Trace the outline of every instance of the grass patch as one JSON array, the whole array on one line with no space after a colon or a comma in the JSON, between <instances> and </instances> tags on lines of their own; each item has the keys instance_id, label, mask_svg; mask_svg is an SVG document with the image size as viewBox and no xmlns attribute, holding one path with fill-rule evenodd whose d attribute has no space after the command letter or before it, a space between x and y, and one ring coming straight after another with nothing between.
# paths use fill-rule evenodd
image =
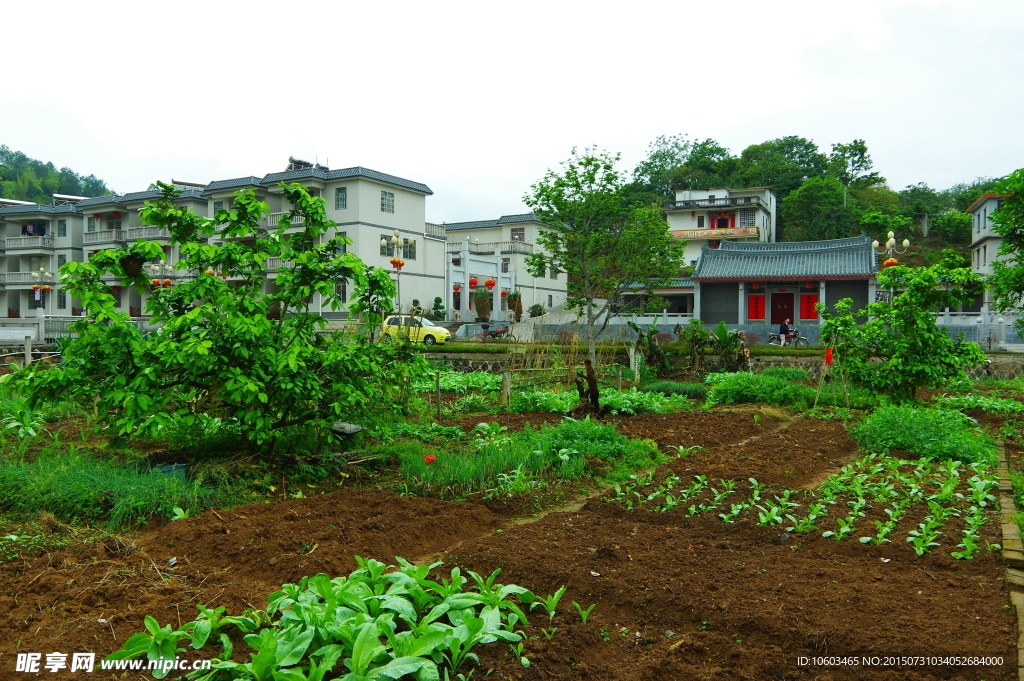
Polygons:
<instances>
[{"instance_id":1,"label":"grass patch","mask_svg":"<svg viewBox=\"0 0 1024 681\"><path fill-rule=\"evenodd\" d=\"M495 423L475 430L471 437L475 438L469 447L459 450L440 451L415 442L403 442L393 450L398 459L400 471L408 487L416 488L421 492L460 496L473 493L494 496L521 493L555 480L575 480L586 476L625 480L637 470L656 465L665 459L653 442L633 440L622 435L612 426L595 421L567 419L557 426L545 425L537 431L528 427L513 435Z\"/></svg>"},{"instance_id":2,"label":"grass patch","mask_svg":"<svg viewBox=\"0 0 1024 681\"><path fill-rule=\"evenodd\" d=\"M65 523L103 523L112 528L136 525L153 516L170 517L175 505L192 514L215 504L229 502L241 497L236 480L224 470L218 473L211 467L200 467L188 482L140 464L125 464L94 456L72 447L62 450L44 449L33 460L0 462L0 507L17 517L30 517L46 511Z\"/></svg>"},{"instance_id":3,"label":"grass patch","mask_svg":"<svg viewBox=\"0 0 1024 681\"><path fill-rule=\"evenodd\" d=\"M994 462L997 449L991 438L978 427L975 421L956 411L951 410L905 406L886 406L875 410L862 424L852 429L851 435L865 451L887 453L898 450L916 454L923 458L937 460L957 460L969 463L980 462Z\"/></svg>"}]
</instances>

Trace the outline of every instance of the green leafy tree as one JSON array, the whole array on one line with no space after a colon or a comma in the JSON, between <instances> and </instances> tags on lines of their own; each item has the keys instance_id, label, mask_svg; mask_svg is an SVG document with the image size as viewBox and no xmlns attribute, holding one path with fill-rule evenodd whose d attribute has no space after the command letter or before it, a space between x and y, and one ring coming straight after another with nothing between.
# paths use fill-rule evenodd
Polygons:
<instances>
[{"instance_id":1,"label":"green leafy tree","mask_svg":"<svg viewBox=\"0 0 1024 681\"><path fill-rule=\"evenodd\" d=\"M930 233L951 244L969 244L971 239L972 215L959 211L954 208L933 216L930 220Z\"/></svg>"},{"instance_id":2,"label":"green leafy tree","mask_svg":"<svg viewBox=\"0 0 1024 681\"><path fill-rule=\"evenodd\" d=\"M671 186L675 189L695 189L736 186L735 175L739 160L726 148L713 139L706 139L694 142L684 164L675 168L671 173Z\"/></svg>"},{"instance_id":3,"label":"green leafy tree","mask_svg":"<svg viewBox=\"0 0 1024 681\"><path fill-rule=\"evenodd\" d=\"M366 412L423 367L406 348L370 345L365 338L322 335L326 320L311 304L317 293L327 308L340 309L336 286L343 281L353 283L360 309L379 324L380 310L389 308L395 287L387 271L367 267L355 254L345 252L346 237L327 237L334 224L327 219L323 198L312 198L300 184L282 185L284 198L295 208L270 230L260 225L270 211L249 189L236 194L231 211L220 210L211 220L174 207L177 190L162 183L163 197L141 210L142 223L168 229L182 256L175 266L182 278L172 287L151 286L142 264L164 256L160 244L141 240L115 250L100 251L86 262L68 262L61 270L61 285L83 303L88 315L71 326L79 337L70 345L59 368L46 369L35 363L12 378L27 389L32 401L59 397L95 401L101 423L112 437L141 433L156 436L173 423L192 425L202 412L237 426L249 444L271 452L279 435L295 427L317 427L322 434L333 420ZM151 291L146 307L159 331L146 333L117 307L103 275L119 276L122 285ZM290 264L278 269L275 292L264 294L265 261L272 256ZM302 224L300 231L290 231L291 224ZM230 284L215 273L228 274ZM210 236L224 243L206 243Z\"/></svg>"},{"instance_id":4,"label":"green leafy tree","mask_svg":"<svg viewBox=\"0 0 1024 681\"><path fill-rule=\"evenodd\" d=\"M1018 316L1015 323L1018 333L1024 334L1024 168L1015 171L997 183L994 189L1000 194L1009 194L1002 198L1001 207L989 216L995 230L1003 239L999 249L998 258L992 263L993 271L991 282L994 292L994 299L997 309L1002 312L1012 312Z\"/></svg>"},{"instance_id":5,"label":"green leafy tree","mask_svg":"<svg viewBox=\"0 0 1024 681\"><path fill-rule=\"evenodd\" d=\"M918 388L939 388L954 380L966 378L965 367L983 363L987 358L977 344L964 341L963 332L955 341L935 321L934 310L943 307L955 307L967 302L986 288L983 279L968 268L960 267L958 260L948 256L941 263L925 268L893 266L878 273L878 288L896 292L891 301L870 303L865 310L853 313L851 299L839 300L832 315L822 303L817 306L823 320L821 335L836 351L841 366L853 383L900 402L914 399ZM869 320L859 325L856 317L865 317Z\"/></svg>"},{"instance_id":6,"label":"green leafy tree","mask_svg":"<svg viewBox=\"0 0 1024 681\"><path fill-rule=\"evenodd\" d=\"M849 144L836 143L832 145L832 152L828 158L827 169L828 175L836 179L845 187L850 190L885 182L883 177L872 170L873 163L864 140L854 140Z\"/></svg>"},{"instance_id":7,"label":"green leafy tree","mask_svg":"<svg viewBox=\"0 0 1024 681\"><path fill-rule=\"evenodd\" d=\"M633 170L633 184L629 186L630 190L636 192L644 191L652 193L663 200L671 197L673 192L672 179L672 171L684 165L689 157L693 144L685 135L659 136L649 145L647 158Z\"/></svg>"},{"instance_id":8,"label":"green leafy tree","mask_svg":"<svg viewBox=\"0 0 1024 681\"><path fill-rule=\"evenodd\" d=\"M50 202L54 193L93 197L111 193L104 183L93 175L83 177L66 167L59 170L51 163L46 163L29 157L21 152L13 151L5 145L0 145L0 197L11 199L46 203Z\"/></svg>"},{"instance_id":9,"label":"green leafy tree","mask_svg":"<svg viewBox=\"0 0 1024 681\"><path fill-rule=\"evenodd\" d=\"M736 176L742 186L770 186L781 200L797 189L809 178L821 176L826 172L828 160L819 150L815 143L799 136L787 136L747 147L741 154L737 165Z\"/></svg>"},{"instance_id":10,"label":"green leafy tree","mask_svg":"<svg viewBox=\"0 0 1024 681\"><path fill-rule=\"evenodd\" d=\"M570 158L562 164L561 172L550 171L532 187L523 200L545 226L538 237L539 250L527 258L528 269L535 277L552 268L568 274L568 308L579 310L585 321L591 361L596 364L595 340L615 313L611 303L616 297L640 287L656 287L667 284L678 273L684 247L669 235L666 223L659 206L643 205L625 206L622 199L624 180L616 166L620 155L588 148L580 152L574 149Z\"/></svg>"},{"instance_id":11,"label":"green leafy tree","mask_svg":"<svg viewBox=\"0 0 1024 681\"><path fill-rule=\"evenodd\" d=\"M897 214L888 214L879 210L867 210L860 214L859 221L862 228L871 236L876 238L883 243L887 238L887 234L891 231L905 237L910 228L911 218Z\"/></svg>"},{"instance_id":12,"label":"green leafy tree","mask_svg":"<svg viewBox=\"0 0 1024 681\"><path fill-rule=\"evenodd\" d=\"M838 180L828 177L813 177L782 201L780 215L784 224L785 240L790 241L831 239L850 236L856 233L856 220L851 208L844 205L844 187Z\"/></svg>"}]
</instances>

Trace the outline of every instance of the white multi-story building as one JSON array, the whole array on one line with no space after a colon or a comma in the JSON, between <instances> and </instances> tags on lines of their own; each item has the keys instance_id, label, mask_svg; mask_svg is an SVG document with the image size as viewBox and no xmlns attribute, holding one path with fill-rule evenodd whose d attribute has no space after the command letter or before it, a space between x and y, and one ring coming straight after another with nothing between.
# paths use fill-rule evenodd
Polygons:
<instances>
[{"instance_id":1,"label":"white multi-story building","mask_svg":"<svg viewBox=\"0 0 1024 681\"><path fill-rule=\"evenodd\" d=\"M503 320L505 311L505 301L501 293L517 290L522 294L523 312L537 303L546 309L561 307L566 299L566 275L555 270L547 270L542 277L534 277L526 269L525 258L534 252L537 236L544 227L533 214L504 215L498 219L444 224L447 240L447 277L451 288L460 287L458 292L450 291L449 309L458 310L463 320L471 321L469 286L470 279L477 279L477 287L490 278L498 283L493 290L492 315Z\"/></svg>"},{"instance_id":2,"label":"white multi-story building","mask_svg":"<svg viewBox=\"0 0 1024 681\"><path fill-rule=\"evenodd\" d=\"M992 263L997 259L1002 237L995 232L989 217L1000 208L1004 199L1010 195L989 192L983 194L968 207L966 212L972 216L971 263L972 271L983 276L987 276L993 273ZM976 304L961 307L959 312L980 312L978 322L989 323L997 316L992 314L994 310L993 291L987 291L983 294L979 294ZM1006 323L1007 315L1000 317L1002 323Z\"/></svg>"},{"instance_id":3,"label":"white multi-story building","mask_svg":"<svg viewBox=\"0 0 1024 681\"><path fill-rule=\"evenodd\" d=\"M674 238L685 241L684 264L695 266L705 243L714 248L721 240L774 242L776 238L777 197L770 187L736 189L720 188L677 190L675 201L664 204L668 219L670 231Z\"/></svg>"},{"instance_id":4,"label":"white multi-story building","mask_svg":"<svg viewBox=\"0 0 1024 681\"><path fill-rule=\"evenodd\" d=\"M353 240L351 247L367 264L387 269L396 249L389 244L396 231L401 242L399 255L407 262L401 273L402 299L397 302L407 310L415 297L427 308L435 296L445 297L445 227L425 222L425 198L433 193L427 185L361 167L332 170L313 164L291 161L288 170L259 177L255 176L215 181L208 184L178 183L181 194L177 204L203 216L212 216L218 208L230 209L233 192L250 187L271 209L265 226L274 226L292 207L283 196L278 182L296 182L305 186L312 195L325 198L328 217L338 224L326 237L342 234ZM170 235L158 227L141 226L139 212L146 203L160 196L156 190L93 198L63 197L52 205L0 200L0 312L9 317L81 314L80 308L58 287L56 272L66 261L85 261L92 252L144 238L164 243L167 262L173 265L178 259L177 247L170 247ZM110 282L120 309L135 316L143 315L145 294L131 289L122 291L114 276ZM175 269L153 269L154 278L177 280L189 274ZM267 288L272 288L277 263L268 261ZM387 247L380 246L383 237L390 241ZM325 308L324 316L338 315Z\"/></svg>"}]
</instances>

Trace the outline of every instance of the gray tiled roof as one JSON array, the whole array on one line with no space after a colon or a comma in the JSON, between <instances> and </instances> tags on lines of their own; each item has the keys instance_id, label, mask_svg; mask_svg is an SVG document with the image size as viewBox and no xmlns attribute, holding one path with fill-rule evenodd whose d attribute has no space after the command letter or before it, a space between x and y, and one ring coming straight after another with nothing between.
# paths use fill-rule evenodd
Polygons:
<instances>
[{"instance_id":1,"label":"gray tiled roof","mask_svg":"<svg viewBox=\"0 0 1024 681\"><path fill-rule=\"evenodd\" d=\"M125 194L121 196L122 203L126 203L136 201L152 200L160 197L162 193L160 190L145 190L147 191L136 192ZM178 187L180 194L180 198L189 199L205 200L202 189L192 187Z\"/></svg>"},{"instance_id":2,"label":"gray tiled roof","mask_svg":"<svg viewBox=\"0 0 1024 681\"><path fill-rule=\"evenodd\" d=\"M345 169L327 170L319 168L307 168L269 174L262 179L261 184L268 185L284 181L295 181L309 178L327 181L331 180L362 177L429 195L434 194L427 185L362 167L354 167Z\"/></svg>"},{"instance_id":3,"label":"gray tiled roof","mask_svg":"<svg viewBox=\"0 0 1024 681\"><path fill-rule=\"evenodd\" d=\"M531 213L523 214L504 215L497 219L477 221L450 223L445 224L446 230L460 230L482 228L494 227L506 224L510 224L530 222L539 222L535 215Z\"/></svg>"},{"instance_id":4,"label":"gray tiled roof","mask_svg":"<svg viewBox=\"0 0 1024 681\"><path fill-rule=\"evenodd\" d=\"M122 205L121 196L114 194L116 195L111 195L89 198L79 202L76 204L76 208L99 206L106 205Z\"/></svg>"},{"instance_id":5,"label":"gray tiled roof","mask_svg":"<svg viewBox=\"0 0 1024 681\"><path fill-rule=\"evenodd\" d=\"M74 205L61 205L33 204L31 205L18 205L0 206L0 215L30 214L35 213L53 214L76 213Z\"/></svg>"},{"instance_id":6,"label":"gray tiled roof","mask_svg":"<svg viewBox=\"0 0 1024 681\"><path fill-rule=\"evenodd\" d=\"M657 286L653 288L660 290L665 289L692 289L695 285L692 279L688 277L681 277L679 278L672 278L670 286ZM646 290L651 287L646 284L638 283L628 287L626 287L635 290Z\"/></svg>"},{"instance_id":7,"label":"gray tiled roof","mask_svg":"<svg viewBox=\"0 0 1024 681\"><path fill-rule=\"evenodd\" d=\"M498 220L491 220L476 221L453 223L445 223L444 227L446 231L452 231L479 228L498 227Z\"/></svg>"},{"instance_id":8,"label":"gray tiled roof","mask_svg":"<svg viewBox=\"0 0 1024 681\"><path fill-rule=\"evenodd\" d=\"M760 280L813 278L817 279L871 277L877 272L875 252L868 237L862 236L826 241L769 243L723 241L715 250L705 244L702 248L700 258L692 278L696 280Z\"/></svg>"},{"instance_id":9,"label":"gray tiled roof","mask_svg":"<svg viewBox=\"0 0 1024 681\"><path fill-rule=\"evenodd\" d=\"M498 219L498 224L518 223L527 222L540 222L533 213L526 213L528 214L505 215Z\"/></svg>"},{"instance_id":10,"label":"gray tiled roof","mask_svg":"<svg viewBox=\"0 0 1024 681\"><path fill-rule=\"evenodd\" d=\"M260 178L253 176L236 178L211 182L205 188L205 192L209 192L228 189L234 189L251 187L255 188L260 186L262 181Z\"/></svg>"}]
</instances>

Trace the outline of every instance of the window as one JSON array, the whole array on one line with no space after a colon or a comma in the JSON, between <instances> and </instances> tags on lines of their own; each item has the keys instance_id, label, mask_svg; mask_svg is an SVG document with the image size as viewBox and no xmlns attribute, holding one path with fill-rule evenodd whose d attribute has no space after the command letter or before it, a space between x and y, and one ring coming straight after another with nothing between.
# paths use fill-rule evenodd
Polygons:
<instances>
[{"instance_id":1,"label":"window","mask_svg":"<svg viewBox=\"0 0 1024 681\"><path fill-rule=\"evenodd\" d=\"M553 279L557 279L559 274L559 270L552 266L549 270L549 278Z\"/></svg>"},{"instance_id":2,"label":"window","mask_svg":"<svg viewBox=\"0 0 1024 681\"><path fill-rule=\"evenodd\" d=\"M107 228L110 230L120 230L122 222L121 219L110 219L107 223Z\"/></svg>"},{"instance_id":3,"label":"window","mask_svg":"<svg viewBox=\"0 0 1024 681\"><path fill-rule=\"evenodd\" d=\"M63 219L58 221L57 230L57 237L67 237L67 219Z\"/></svg>"},{"instance_id":4,"label":"window","mask_svg":"<svg viewBox=\"0 0 1024 681\"><path fill-rule=\"evenodd\" d=\"M216 212L224 209L224 202L222 201L215 201L213 205L215 214Z\"/></svg>"},{"instance_id":5,"label":"window","mask_svg":"<svg viewBox=\"0 0 1024 681\"><path fill-rule=\"evenodd\" d=\"M404 243L403 248L403 253L402 258L406 260L416 260L416 244L415 240L409 239Z\"/></svg>"},{"instance_id":6,"label":"window","mask_svg":"<svg viewBox=\"0 0 1024 681\"><path fill-rule=\"evenodd\" d=\"M519 242L525 242L525 228L523 227L511 228L511 240Z\"/></svg>"},{"instance_id":7,"label":"window","mask_svg":"<svg viewBox=\"0 0 1024 681\"><path fill-rule=\"evenodd\" d=\"M57 257L57 263L58 271L67 261L67 256L63 254L59 254Z\"/></svg>"},{"instance_id":8,"label":"window","mask_svg":"<svg viewBox=\"0 0 1024 681\"><path fill-rule=\"evenodd\" d=\"M343 210L347 209L347 187L339 187L335 189L335 210Z\"/></svg>"},{"instance_id":9,"label":"window","mask_svg":"<svg viewBox=\"0 0 1024 681\"><path fill-rule=\"evenodd\" d=\"M982 250L982 263L981 263L983 266L988 264L987 255L987 245L983 245Z\"/></svg>"},{"instance_id":10,"label":"window","mask_svg":"<svg viewBox=\"0 0 1024 681\"><path fill-rule=\"evenodd\" d=\"M552 309L553 305L553 297L552 295L548 295L547 307Z\"/></svg>"},{"instance_id":11,"label":"window","mask_svg":"<svg viewBox=\"0 0 1024 681\"><path fill-rule=\"evenodd\" d=\"M340 303L347 303L347 281L343 281L335 285L335 293Z\"/></svg>"},{"instance_id":12,"label":"window","mask_svg":"<svg viewBox=\"0 0 1024 681\"><path fill-rule=\"evenodd\" d=\"M120 307L122 300L122 292L120 287L116 287L109 290L109 291L114 299L116 307Z\"/></svg>"},{"instance_id":13,"label":"window","mask_svg":"<svg viewBox=\"0 0 1024 681\"><path fill-rule=\"evenodd\" d=\"M348 244L347 243L342 245L341 253L347 253ZM342 238L347 238L347 232L338 232L337 235Z\"/></svg>"},{"instance_id":14,"label":"window","mask_svg":"<svg viewBox=\"0 0 1024 681\"><path fill-rule=\"evenodd\" d=\"M502 258L501 269L501 273L508 273L510 265L510 258Z\"/></svg>"},{"instance_id":15,"label":"window","mask_svg":"<svg viewBox=\"0 0 1024 681\"><path fill-rule=\"evenodd\" d=\"M396 248L391 244L392 235L382 235L381 238L386 244L380 248L380 255L383 257L393 257L398 255L405 260L415 260L417 253L416 243L414 239L403 239L400 254L396 252Z\"/></svg>"},{"instance_id":16,"label":"window","mask_svg":"<svg viewBox=\"0 0 1024 681\"><path fill-rule=\"evenodd\" d=\"M390 213L394 214L394 193L382 190L381 193L381 212Z\"/></svg>"},{"instance_id":17,"label":"window","mask_svg":"<svg viewBox=\"0 0 1024 681\"><path fill-rule=\"evenodd\" d=\"M96 217L89 217L87 220L87 232L96 232Z\"/></svg>"},{"instance_id":18,"label":"window","mask_svg":"<svg viewBox=\"0 0 1024 681\"><path fill-rule=\"evenodd\" d=\"M705 217L703 216L698 216L697 219L697 228L699 229L703 229L705 225Z\"/></svg>"},{"instance_id":19,"label":"window","mask_svg":"<svg viewBox=\"0 0 1024 681\"><path fill-rule=\"evenodd\" d=\"M67 296L64 290L62 289L57 291L56 300L56 305L57 309L63 310L67 309Z\"/></svg>"}]
</instances>

